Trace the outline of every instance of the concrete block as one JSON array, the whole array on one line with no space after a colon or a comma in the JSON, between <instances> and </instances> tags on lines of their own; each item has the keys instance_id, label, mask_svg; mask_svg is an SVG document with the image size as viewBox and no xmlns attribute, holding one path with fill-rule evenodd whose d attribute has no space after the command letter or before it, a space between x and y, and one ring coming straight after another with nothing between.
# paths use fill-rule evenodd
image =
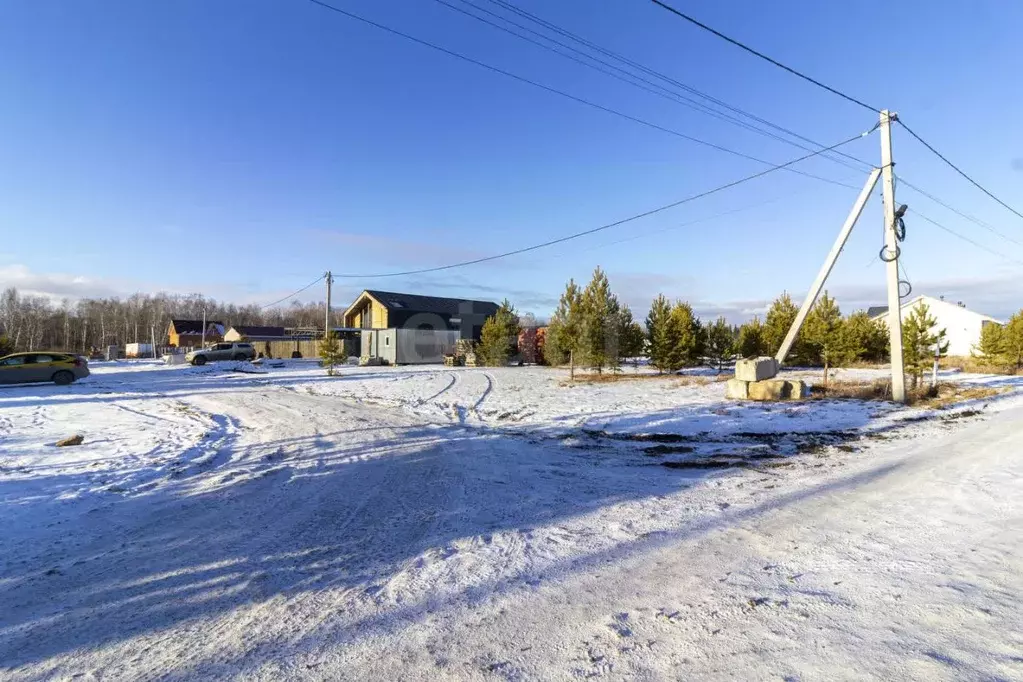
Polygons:
<instances>
[{"instance_id":1,"label":"concrete block","mask_svg":"<svg viewBox=\"0 0 1023 682\"><path fill-rule=\"evenodd\" d=\"M788 399L791 391L791 386L786 380L780 379L768 379L760 381L750 382L749 387L749 399L760 401L778 401Z\"/></svg>"},{"instance_id":2,"label":"concrete block","mask_svg":"<svg viewBox=\"0 0 1023 682\"><path fill-rule=\"evenodd\" d=\"M773 378L778 374L778 364L774 357L760 357L752 359L745 359L737 361L735 369L735 378L744 381L760 381Z\"/></svg>"},{"instance_id":3,"label":"concrete block","mask_svg":"<svg viewBox=\"0 0 1023 682\"><path fill-rule=\"evenodd\" d=\"M749 391L748 393L749 382L734 378L728 380L726 384L726 398L733 400L745 400L749 399Z\"/></svg>"},{"instance_id":4,"label":"concrete block","mask_svg":"<svg viewBox=\"0 0 1023 682\"><path fill-rule=\"evenodd\" d=\"M788 382L791 386L789 400L800 400L809 397L809 386L805 381L799 380L788 380Z\"/></svg>"},{"instance_id":5,"label":"concrete block","mask_svg":"<svg viewBox=\"0 0 1023 682\"><path fill-rule=\"evenodd\" d=\"M748 395L750 400L767 401L800 400L807 395L807 386L805 382L797 380L769 379L764 381L750 382L748 386Z\"/></svg>"}]
</instances>

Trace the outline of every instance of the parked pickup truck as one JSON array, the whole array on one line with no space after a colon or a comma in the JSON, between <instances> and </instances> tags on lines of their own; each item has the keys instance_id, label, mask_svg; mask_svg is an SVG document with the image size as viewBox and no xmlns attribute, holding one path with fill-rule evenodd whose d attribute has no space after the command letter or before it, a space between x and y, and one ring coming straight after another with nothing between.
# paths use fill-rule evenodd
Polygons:
<instances>
[{"instance_id":1,"label":"parked pickup truck","mask_svg":"<svg viewBox=\"0 0 1023 682\"><path fill-rule=\"evenodd\" d=\"M238 361L253 360L257 354L250 343L218 343L207 348L197 350L187 353L185 357L186 361L193 365L200 366L208 362L232 360Z\"/></svg>"}]
</instances>

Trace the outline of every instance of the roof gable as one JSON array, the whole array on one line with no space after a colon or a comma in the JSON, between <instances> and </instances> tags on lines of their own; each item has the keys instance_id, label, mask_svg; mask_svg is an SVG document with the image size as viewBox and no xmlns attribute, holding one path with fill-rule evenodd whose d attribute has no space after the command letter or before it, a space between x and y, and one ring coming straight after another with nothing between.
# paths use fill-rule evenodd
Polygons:
<instances>
[{"instance_id":1,"label":"roof gable","mask_svg":"<svg viewBox=\"0 0 1023 682\"><path fill-rule=\"evenodd\" d=\"M916 296L908 301L901 303L900 308L904 315L910 310L920 303L924 303L930 308L932 313L943 307L951 308L960 311L966 312L987 321L1003 324L1002 321L984 314L969 309L964 306L945 300L922 294ZM874 319L887 315L888 311L888 306L873 306L868 309L868 316Z\"/></svg>"},{"instance_id":2,"label":"roof gable","mask_svg":"<svg viewBox=\"0 0 1023 682\"><path fill-rule=\"evenodd\" d=\"M241 326L236 325L230 328L243 337L282 337L286 335L284 327L274 326L253 326L249 325Z\"/></svg>"},{"instance_id":3,"label":"roof gable","mask_svg":"<svg viewBox=\"0 0 1023 682\"><path fill-rule=\"evenodd\" d=\"M376 290L366 290L364 293L369 295L390 311L426 312L439 314L456 315L463 312L489 316L495 314L499 306L495 303L488 301L484 301L391 292ZM463 307L467 304L472 307L468 311Z\"/></svg>"},{"instance_id":4,"label":"roof gable","mask_svg":"<svg viewBox=\"0 0 1023 682\"><path fill-rule=\"evenodd\" d=\"M177 334L203 334L203 320L172 319L171 324ZM223 333L223 323L219 321L207 320L206 325L207 332L211 325L217 327L220 333Z\"/></svg>"}]
</instances>

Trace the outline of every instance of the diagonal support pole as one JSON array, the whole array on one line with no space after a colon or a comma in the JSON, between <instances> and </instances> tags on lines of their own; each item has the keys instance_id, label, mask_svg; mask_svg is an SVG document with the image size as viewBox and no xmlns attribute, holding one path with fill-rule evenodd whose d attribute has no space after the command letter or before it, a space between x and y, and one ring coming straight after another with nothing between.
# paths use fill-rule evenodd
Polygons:
<instances>
[{"instance_id":1,"label":"diagonal support pole","mask_svg":"<svg viewBox=\"0 0 1023 682\"><path fill-rule=\"evenodd\" d=\"M819 272L781 346L775 357L779 368L785 360L810 310L820 294L823 287L861 214L863 209L881 174L881 169L875 168L871 172L844 224L824 264Z\"/></svg>"}]
</instances>

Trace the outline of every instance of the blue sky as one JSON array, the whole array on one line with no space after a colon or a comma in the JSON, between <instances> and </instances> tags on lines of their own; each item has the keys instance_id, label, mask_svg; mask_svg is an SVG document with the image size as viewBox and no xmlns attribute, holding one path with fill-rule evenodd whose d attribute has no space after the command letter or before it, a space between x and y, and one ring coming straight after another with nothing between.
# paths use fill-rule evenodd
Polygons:
<instances>
[{"instance_id":1,"label":"blue sky","mask_svg":"<svg viewBox=\"0 0 1023 682\"><path fill-rule=\"evenodd\" d=\"M7 57L0 73L0 283L55 296L126 295L136 290L194 292L237 302L269 302L300 287L328 268L343 275L413 269L495 253L617 220L761 170L763 166L615 117L368 27L303 0L180 0L168 4L122 0L1 2L0 41ZM994 0L971 3L906 1L867 11L860 2L676 3L715 27L870 103L896 110L913 128L1009 203L1023 206L1023 91L1016 87L1023 62L1018 36L1023 4ZM584 281L598 264L640 316L657 292L690 300L704 314L742 318L785 289L801 296L818 269L857 192L783 171L650 218L530 254L437 274L387 279L339 278L337 300L344 303L363 287L485 298L509 297L521 309L547 315L569 276ZM876 117L705 34L643 0L513 0L529 11L714 96L823 143L833 143L870 128ZM336 5L536 81L708 141L778 163L804 152L656 97L488 27L431 0L333 0ZM918 293L943 294L998 316L1023 306L1022 249L902 188L898 199L998 253L990 254L911 218L904 263ZM897 173L1023 243L1023 223L966 183L897 128L894 135ZM829 285L847 310L883 300L880 201L875 198L865 213ZM859 187L861 173L815 158L798 168ZM876 164L877 134L845 148ZM318 286L301 298L322 299Z\"/></svg>"}]
</instances>

